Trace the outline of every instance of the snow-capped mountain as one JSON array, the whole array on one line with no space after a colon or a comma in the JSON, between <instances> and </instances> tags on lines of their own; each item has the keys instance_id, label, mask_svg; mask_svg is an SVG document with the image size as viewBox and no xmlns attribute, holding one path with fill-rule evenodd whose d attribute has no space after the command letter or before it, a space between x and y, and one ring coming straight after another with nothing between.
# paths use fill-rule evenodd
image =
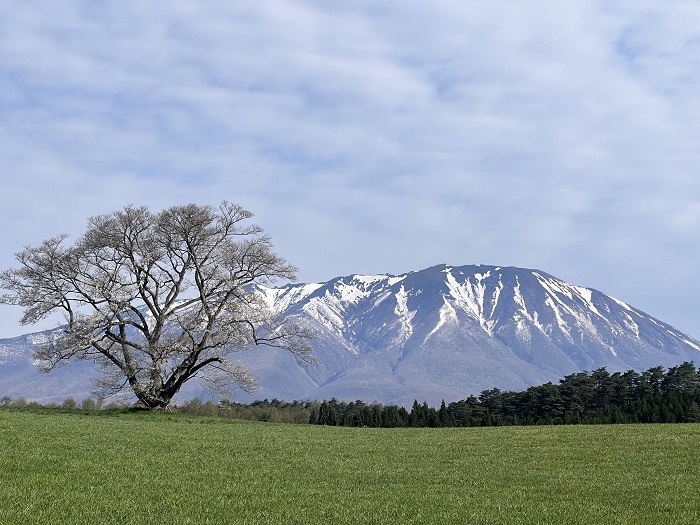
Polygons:
<instances>
[{"instance_id":1,"label":"snow-capped mountain","mask_svg":"<svg viewBox=\"0 0 700 525\"><path fill-rule=\"evenodd\" d=\"M360 400L409 405L416 399L434 404L463 398L491 387L519 390L579 371L607 367L609 371L642 370L658 365L673 366L700 357L700 342L625 303L589 288L568 284L542 271L507 267L442 265L398 276L385 275L340 277L322 284L293 284L278 288L258 288L272 307L309 325L317 335L313 343L320 365L305 366L283 351L261 347L240 355L260 379L261 389L252 396L240 396L241 401L264 398ZM16 347L15 356L28 356L31 341L0 340L0 356ZM0 395L14 395L6 389L13 380L2 372ZM82 365L75 373L85 376L90 375ZM186 394L200 394L193 384ZM38 376L46 382L52 374ZM0 362L0 371L8 366Z\"/></svg>"}]
</instances>

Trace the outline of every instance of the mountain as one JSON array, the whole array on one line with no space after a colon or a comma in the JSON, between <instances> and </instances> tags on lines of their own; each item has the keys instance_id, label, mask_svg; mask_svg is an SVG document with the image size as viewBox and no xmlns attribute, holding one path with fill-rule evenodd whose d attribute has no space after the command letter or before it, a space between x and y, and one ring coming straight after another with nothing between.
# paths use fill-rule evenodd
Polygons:
<instances>
[{"instance_id":1,"label":"mountain","mask_svg":"<svg viewBox=\"0 0 700 525\"><path fill-rule=\"evenodd\" d=\"M0 339L0 398L6 396L16 399L21 397L46 403L52 402L59 403L71 396L80 401L90 396L91 386L91 381L97 377L97 371L91 362L83 361L77 361L68 365L59 367L49 374L39 373L32 357L32 348L46 341L47 333L35 333L8 339Z\"/></svg>"},{"instance_id":2,"label":"mountain","mask_svg":"<svg viewBox=\"0 0 700 525\"><path fill-rule=\"evenodd\" d=\"M292 284L277 288L257 288L272 307L309 325L317 335L313 345L321 364L306 367L285 351L259 347L240 355L260 379L261 389L254 395L235 398L243 402L262 398L297 399L337 399L409 405L416 399L435 405L443 399L448 402L495 387L517 391L580 371L606 367L609 371L644 370L659 365L668 367L699 358L700 342L633 307L593 289L568 284L542 271L510 267L441 265L402 275L348 276L317 284ZM40 334L0 341L0 395L36 397L82 389L94 372L82 362L44 376L31 372L30 349ZM181 396L204 395L201 386L193 382ZM30 389L20 386L30 378L33 382Z\"/></svg>"}]
</instances>

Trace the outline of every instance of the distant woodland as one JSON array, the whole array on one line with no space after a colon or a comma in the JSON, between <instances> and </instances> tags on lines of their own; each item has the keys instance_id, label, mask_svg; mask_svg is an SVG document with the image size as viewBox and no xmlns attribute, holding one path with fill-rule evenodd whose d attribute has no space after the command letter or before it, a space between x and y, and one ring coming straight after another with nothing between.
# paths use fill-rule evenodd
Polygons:
<instances>
[{"instance_id":1,"label":"distant woodland","mask_svg":"<svg viewBox=\"0 0 700 525\"><path fill-rule=\"evenodd\" d=\"M330 400L313 407L309 422L313 424L387 427L457 427L565 424L673 423L700 422L700 373L690 361L664 371L663 367L654 367L642 373L633 371L609 373L606 368L572 374L560 379L559 384L547 383L518 392L495 389L482 391L478 396L473 396L435 408L415 401L410 411L396 406L367 405L359 401L347 403Z\"/></svg>"},{"instance_id":2,"label":"distant woodland","mask_svg":"<svg viewBox=\"0 0 700 525\"><path fill-rule=\"evenodd\" d=\"M567 375L556 384L551 382L518 392L497 389L483 390L479 395L435 407L415 401L410 410L404 407L359 401L347 402L336 400L287 402L276 399L243 404L224 400L218 404L196 398L172 410L187 413L252 420L286 423L362 427L465 427L521 425L662 423L700 422L700 371L691 361L665 370L659 366L640 373L633 371L609 373L606 368ZM121 409L112 405L106 407L91 398L80 402L68 397L61 405L53 404L45 408L96 410L107 408ZM0 406L20 408L40 408L40 404L7 397L0 398Z\"/></svg>"}]
</instances>

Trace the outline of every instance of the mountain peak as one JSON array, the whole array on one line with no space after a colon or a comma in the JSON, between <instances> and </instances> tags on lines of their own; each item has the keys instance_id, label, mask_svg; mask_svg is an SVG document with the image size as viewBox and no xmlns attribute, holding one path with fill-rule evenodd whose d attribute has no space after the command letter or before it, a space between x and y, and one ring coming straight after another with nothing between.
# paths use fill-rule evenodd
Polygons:
<instances>
[{"instance_id":1,"label":"mountain peak","mask_svg":"<svg viewBox=\"0 0 700 525\"><path fill-rule=\"evenodd\" d=\"M257 287L265 299L280 315L293 317L309 326L317 334L313 343L320 365L304 366L287 353L270 348L241 353L241 358L260 379L261 390L243 401L262 398L363 400L408 405L415 399L432 403L461 399L489 388L520 390L581 371L606 367L612 372L633 369L640 371L656 366L674 366L700 357L700 342L624 302L587 287L567 283L543 271L509 266L441 264L399 275L348 275L321 283L293 284L275 288ZM12 354L25 356L23 365L14 358L9 374L7 364L0 380L0 393L12 394L19 388L13 380L20 371L25 382L30 367L31 339L0 341L0 357ZM183 395L203 395L194 382ZM46 382L62 376L40 375ZM42 391L35 381L31 386L34 393ZM60 392L60 386L45 387ZM21 394L31 398L32 391Z\"/></svg>"},{"instance_id":2,"label":"mountain peak","mask_svg":"<svg viewBox=\"0 0 700 525\"><path fill-rule=\"evenodd\" d=\"M643 369L659 365L675 365L698 357L700 343L630 305L590 288L567 283L543 271L509 266L441 264L396 276L355 276L333 280L324 284L325 293L293 306L293 310L320 333L316 350L333 360L338 358L337 348L344 349L342 370L315 380L326 397L341 397L344 391L363 399L361 385L370 384L376 387L376 398L383 402L419 398L436 400L463 396L496 386L516 389L559 378L570 373L605 366L612 370ZM419 390L401 395L408 384ZM373 400L367 391L364 399Z\"/></svg>"}]
</instances>

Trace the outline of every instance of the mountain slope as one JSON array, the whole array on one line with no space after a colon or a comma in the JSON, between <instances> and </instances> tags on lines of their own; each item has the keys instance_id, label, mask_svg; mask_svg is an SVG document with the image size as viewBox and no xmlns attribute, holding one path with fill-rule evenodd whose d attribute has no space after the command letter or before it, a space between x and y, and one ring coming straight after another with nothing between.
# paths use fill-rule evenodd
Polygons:
<instances>
[{"instance_id":1,"label":"mountain slope","mask_svg":"<svg viewBox=\"0 0 700 525\"><path fill-rule=\"evenodd\" d=\"M570 373L606 366L611 370L643 369L658 365L671 366L700 356L700 343L647 314L595 290L569 284L538 270L484 266L451 267L443 265L399 276L354 276L339 278L324 284L267 290L269 301L312 325L319 335L315 345L324 363L332 361L331 370L313 379L320 384L313 397L332 397L373 399L408 404L415 398L436 402L460 398L487 388L519 389L559 378Z\"/></svg>"},{"instance_id":2,"label":"mountain slope","mask_svg":"<svg viewBox=\"0 0 700 525\"><path fill-rule=\"evenodd\" d=\"M61 366L49 374L39 373L32 357L32 350L35 345L40 344L46 340L44 333L22 335L11 339L0 340L0 397L8 396L14 399L22 397L32 400L38 400L44 403L54 402L59 404L68 397L73 397L79 401L90 396L91 383L93 379L97 377L96 368L90 363L85 361L72 363L68 366Z\"/></svg>"},{"instance_id":3,"label":"mountain slope","mask_svg":"<svg viewBox=\"0 0 700 525\"><path fill-rule=\"evenodd\" d=\"M317 284L299 284L276 288L258 288L271 306L310 325L318 336L313 342L320 365L303 367L290 355L276 349L258 348L240 355L260 378L261 389L253 396L239 398L321 399L332 397L408 405L415 399L435 404L463 398L491 387L518 390L560 378L568 374L604 366L613 371L676 365L687 360L698 360L700 343L645 313L593 289L571 285L541 271L507 267L442 265L398 276L348 276ZM193 383L183 395L202 395L201 386ZM12 394L3 389L8 380L0 381L0 395ZM27 354L29 346L19 347L17 352ZM0 341L7 349L14 343Z\"/></svg>"}]
</instances>

